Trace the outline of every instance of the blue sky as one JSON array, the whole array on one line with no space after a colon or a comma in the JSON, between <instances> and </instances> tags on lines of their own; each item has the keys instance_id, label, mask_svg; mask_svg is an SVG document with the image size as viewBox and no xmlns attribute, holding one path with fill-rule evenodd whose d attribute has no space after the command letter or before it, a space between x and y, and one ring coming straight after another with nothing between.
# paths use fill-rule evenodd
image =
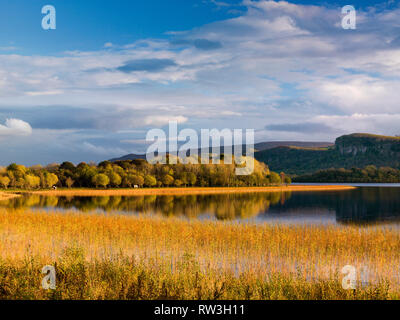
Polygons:
<instances>
[{"instance_id":1,"label":"blue sky","mask_svg":"<svg viewBox=\"0 0 400 320\"><path fill-rule=\"evenodd\" d=\"M212 22L225 19L237 15L221 9L210 1L167 0L143 1L121 0L112 1L108 0L85 1L69 0L55 0L51 1L33 0L3 0L1 5L0 18L0 28L9 32L0 34L0 40L2 44L11 46L20 45L19 52L25 54L51 53L56 54L61 51L74 50L96 50L108 41L122 45L144 38L167 38L166 32L174 30L188 30ZM58 12L57 19L58 25L57 32L50 32L44 33L41 27L41 8L48 4L53 5ZM230 1L229 4L240 4L240 1ZM240 11L245 9L238 7Z\"/></svg>"},{"instance_id":2,"label":"blue sky","mask_svg":"<svg viewBox=\"0 0 400 320\"><path fill-rule=\"evenodd\" d=\"M134 0L98 0L94 1L60 0L45 1L41 0L2 0L0 14L0 29L8 31L0 33L0 42L3 46L18 47L17 52L23 54L57 54L63 51L74 50L96 50L108 41L121 45L145 38L166 38L167 31L184 31L213 22L238 16L247 10L240 0L225 1L161 0L144 1ZM57 19L58 25L57 32L50 32L44 33L41 27L41 8L48 4L55 6L58 12ZM349 4L348 0L330 1L305 1L297 0L290 3L317 5L324 5L332 7L339 7ZM357 8L365 8L387 3L387 1L380 1L365 0L350 2Z\"/></svg>"},{"instance_id":3,"label":"blue sky","mask_svg":"<svg viewBox=\"0 0 400 320\"><path fill-rule=\"evenodd\" d=\"M150 1L2 0L0 6L0 81L0 165L16 162L27 164L73 161L99 161L128 153L144 152L148 146L144 143L147 130L154 128L164 128L169 120L177 120L182 128L251 128L256 130L256 141L277 140L333 140L339 135L354 132L369 132L394 135L399 133L400 108L397 103L400 97L400 9L397 1L258 1L164 0ZM343 30L341 26L341 6L351 4L357 9L357 30ZM41 8L48 3L56 7L57 29L44 31L41 27Z\"/></svg>"}]
</instances>

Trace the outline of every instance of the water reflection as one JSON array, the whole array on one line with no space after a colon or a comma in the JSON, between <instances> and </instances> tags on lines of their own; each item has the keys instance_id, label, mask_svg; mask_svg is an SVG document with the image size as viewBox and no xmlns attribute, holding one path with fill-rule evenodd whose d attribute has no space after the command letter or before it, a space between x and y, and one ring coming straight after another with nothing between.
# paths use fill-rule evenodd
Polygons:
<instances>
[{"instance_id":1,"label":"water reflection","mask_svg":"<svg viewBox=\"0 0 400 320\"><path fill-rule=\"evenodd\" d=\"M291 199L282 206L278 205L270 209L267 215L271 216L300 221L310 220L314 221L318 219L341 224L359 224L378 223L382 222L389 223L400 223L400 187L360 187L353 190L326 192L304 192L294 193Z\"/></svg>"},{"instance_id":2,"label":"water reflection","mask_svg":"<svg viewBox=\"0 0 400 320\"><path fill-rule=\"evenodd\" d=\"M382 222L400 223L400 187L387 188L379 187L361 187L354 190L314 192L234 194L208 195L156 196L134 196L88 197L46 197L34 195L11 199L5 202L0 202L0 207L15 208L75 209L84 212L99 210L103 212L118 212L128 214L142 214L170 216L177 216L189 218L209 218L221 220L235 220L252 219L258 221L274 221L296 223L330 222L344 224L360 224Z\"/></svg>"},{"instance_id":3,"label":"water reflection","mask_svg":"<svg viewBox=\"0 0 400 320\"><path fill-rule=\"evenodd\" d=\"M46 197L35 195L29 195L13 199L0 203L0 206L17 209L26 208L44 208L75 209L84 212L99 210L106 212L113 212L151 214L156 214L166 216L183 216L188 218L207 217L213 217L219 220L224 220L247 219L257 216L260 212L267 212L270 207L279 203L284 206L285 201L290 198L291 194L289 191L284 193L273 193L263 194L259 193L251 194L232 194L208 195L160 196L155 195L147 196L116 196L94 197Z\"/></svg>"}]
</instances>

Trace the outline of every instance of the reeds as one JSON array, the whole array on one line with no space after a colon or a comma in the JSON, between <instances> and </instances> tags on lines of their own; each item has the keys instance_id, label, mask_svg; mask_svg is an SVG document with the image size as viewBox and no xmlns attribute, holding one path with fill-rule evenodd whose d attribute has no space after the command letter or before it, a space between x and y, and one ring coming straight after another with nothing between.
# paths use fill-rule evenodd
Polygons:
<instances>
[{"instance_id":1,"label":"reeds","mask_svg":"<svg viewBox=\"0 0 400 320\"><path fill-rule=\"evenodd\" d=\"M0 209L0 298L11 299L234 299L396 299L400 297L400 233L398 229L382 226L363 227L324 225L262 225L219 222L186 221L173 218L156 218L113 215L88 214ZM358 280L367 281L355 290L343 290L341 283L343 275L339 272L346 265L354 265L358 272ZM43 290L40 284L43 276L40 272L44 265L54 265L57 273L57 290ZM363 279L361 270L368 270Z\"/></svg>"}]
</instances>

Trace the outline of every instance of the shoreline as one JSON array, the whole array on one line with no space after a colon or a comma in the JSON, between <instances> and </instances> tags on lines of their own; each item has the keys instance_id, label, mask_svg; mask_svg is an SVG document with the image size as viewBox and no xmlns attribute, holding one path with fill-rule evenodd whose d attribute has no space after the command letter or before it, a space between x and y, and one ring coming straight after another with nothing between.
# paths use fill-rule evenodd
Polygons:
<instances>
[{"instance_id":1,"label":"shoreline","mask_svg":"<svg viewBox=\"0 0 400 320\"><path fill-rule=\"evenodd\" d=\"M31 191L21 191L21 193L48 196L114 196L134 196L157 195L198 195L217 194L250 193L255 193L286 192L293 192L332 191L351 190L357 188L352 186L336 185L310 186L304 185L297 185L293 186L267 187L205 187L183 188L154 188L132 189L67 189L53 190Z\"/></svg>"},{"instance_id":2,"label":"shoreline","mask_svg":"<svg viewBox=\"0 0 400 320\"><path fill-rule=\"evenodd\" d=\"M0 191L0 201L3 201L18 197L20 196L19 194L4 192Z\"/></svg>"}]
</instances>

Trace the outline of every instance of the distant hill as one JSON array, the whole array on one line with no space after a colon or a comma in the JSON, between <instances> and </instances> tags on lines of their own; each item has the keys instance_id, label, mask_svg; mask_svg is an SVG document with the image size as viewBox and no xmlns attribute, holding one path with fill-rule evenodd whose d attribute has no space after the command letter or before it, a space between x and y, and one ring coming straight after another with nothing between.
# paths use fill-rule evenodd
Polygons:
<instances>
[{"instance_id":1,"label":"distant hill","mask_svg":"<svg viewBox=\"0 0 400 320\"><path fill-rule=\"evenodd\" d=\"M146 159L146 155L144 154L127 154L129 155L125 155L118 158L115 158L108 160L112 162L119 161L129 160L142 159Z\"/></svg>"},{"instance_id":2,"label":"distant hill","mask_svg":"<svg viewBox=\"0 0 400 320\"><path fill-rule=\"evenodd\" d=\"M278 147L293 147L312 148L326 148L334 145L334 143L330 142L313 142L291 141L272 141L270 142L263 142L255 144L255 150L260 151L271 149Z\"/></svg>"},{"instance_id":3,"label":"distant hill","mask_svg":"<svg viewBox=\"0 0 400 320\"><path fill-rule=\"evenodd\" d=\"M335 143L323 142L281 141L264 142L255 144L255 158L258 160L267 164L271 170L278 172L283 171L289 174L298 175L309 174L321 169L338 168L350 169L353 167L363 168L368 165L374 165L378 167L388 166L386 167L400 168L400 137L383 136L364 133L353 133L355 134L345 135L336 139ZM145 154L131 154L118 158L110 159L110 161L142 159L146 158ZM220 152L223 153L223 147Z\"/></svg>"},{"instance_id":4,"label":"distant hill","mask_svg":"<svg viewBox=\"0 0 400 320\"><path fill-rule=\"evenodd\" d=\"M326 148L320 148L316 147L312 148L296 147L279 147L260 151L255 154L257 160L267 163L271 170L276 171L283 171L289 174L305 174L314 172L321 169L338 168L342 168L349 169L353 167L363 168L368 165L374 165L378 167L386 166L395 168L399 168L400 164L400 137L383 136L363 133L355 133L337 138L334 145Z\"/></svg>"},{"instance_id":5,"label":"distant hill","mask_svg":"<svg viewBox=\"0 0 400 320\"><path fill-rule=\"evenodd\" d=\"M313 142L291 141L272 141L270 142L266 142L256 143L254 146L255 151L261 151L270 149L275 148L281 146L291 146L295 147L314 148L323 148L335 145L330 142ZM117 161L129 160L142 159L146 159L146 154L130 154L108 160L113 162ZM223 153L223 147L221 147L221 153ZM242 145L242 150L246 150L245 149ZM211 153L211 147L209 152Z\"/></svg>"}]
</instances>

